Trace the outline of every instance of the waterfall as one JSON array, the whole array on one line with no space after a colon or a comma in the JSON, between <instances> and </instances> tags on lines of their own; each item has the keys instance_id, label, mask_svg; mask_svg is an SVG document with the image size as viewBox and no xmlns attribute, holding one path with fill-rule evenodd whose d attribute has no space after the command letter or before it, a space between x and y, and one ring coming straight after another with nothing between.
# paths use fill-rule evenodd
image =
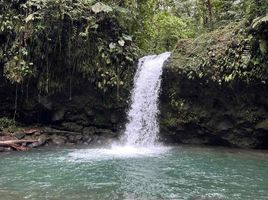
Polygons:
<instances>
[{"instance_id":1,"label":"waterfall","mask_svg":"<svg viewBox=\"0 0 268 200\"><path fill-rule=\"evenodd\" d=\"M162 70L164 63L168 58L170 56L170 52L168 52L158 55L154 55L146 56L140 59L139 58L138 68L135 75L134 80L134 85L133 89L131 93L131 106L128 112L128 122L125 128L125 132L123 136L124 143L127 145L148 146L152 146L156 144L159 131L158 116L159 111L158 106L158 99L160 90Z\"/></svg>"}]
</instances>

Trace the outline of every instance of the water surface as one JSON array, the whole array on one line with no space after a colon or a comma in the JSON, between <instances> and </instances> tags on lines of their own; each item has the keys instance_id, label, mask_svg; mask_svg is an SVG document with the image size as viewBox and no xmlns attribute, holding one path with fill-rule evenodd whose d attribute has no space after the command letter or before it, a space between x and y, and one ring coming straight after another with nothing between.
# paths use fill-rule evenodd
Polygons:
<instances>
[{"instance_id":1,"label":"water surface","mask_svg":"<svg viewBox=\"0 0 268 200\"><path fill-rule=\"evenodd\" d=\"M268 154L260 152L214 148L186 147L173 148L137 149L129 147L123 149L119 147L112 150L106 149L60 149L51 151L43 150L6 155L0 156L0 200L19 200L23 199L40 200L50 199L57 200L64 199L69 200L73 199L86 200L92 199L96 200L109 199L135 199L156 200L160 199L215 200L219 199L234 200L268 200Z\"/></svg>"}]
</instances>

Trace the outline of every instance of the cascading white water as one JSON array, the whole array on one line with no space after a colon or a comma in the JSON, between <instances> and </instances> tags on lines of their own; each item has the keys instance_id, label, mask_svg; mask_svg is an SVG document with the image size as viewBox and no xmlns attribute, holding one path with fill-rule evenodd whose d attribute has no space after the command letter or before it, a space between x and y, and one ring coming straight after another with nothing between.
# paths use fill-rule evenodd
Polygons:
<instances>
[{"instance_id":1,"label":"cascading white water","mask_svg":"<svg viewBox=\"0 0 268 200\"><path fill-rule=\"evenodd\" d=\"M132 104L128 113L128 122L126 126L125 132L123 136L124 143L127 145L148 146L152 146L156 145L159 128L157 117L159 112L158 105L158 98L160 89L161 81L162 69L165 61L167 60L171 53L167 52L159 55L154 55L146 56L140 59L139 58L138 68L134 78L134 87L132 91Z\"/></svg>"},{"instance_id":2,"label":"cascading white water","mask_svg":"<svg viewBox=\"0 0 268 200\"><path fill-rule=\"evenodd\" d=\"M68 155L75 160L101 160L115 158L113 157L125 159L132 157L156 156L165 153L171 149L157 144L157 139L159 128L157 117L159 112L158 105L158 100L161 83L162 70L164 63L170 55L170 51L162 54L146 56L140 59L138 64L138 68L134 78L134 87L132 91L131 107L128 113L128 122L126 125L125 132L119 143L115 143L109 148L102 148L74 151Z\"/></svg>"}]
</instances>

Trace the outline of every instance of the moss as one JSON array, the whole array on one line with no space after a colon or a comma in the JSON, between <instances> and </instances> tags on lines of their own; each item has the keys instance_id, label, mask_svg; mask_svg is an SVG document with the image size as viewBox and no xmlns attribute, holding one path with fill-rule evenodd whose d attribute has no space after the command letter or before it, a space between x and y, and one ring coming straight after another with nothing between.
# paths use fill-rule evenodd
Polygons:
<instances>
[{"instance_id":1,"label":"moss","mask_svg":"<svg viewBox=\"0 0 268 200\"><path fill-rule=\"evenodd\" d=\"M247 83L252 82L259 82L268 80L267 61L266 54L262 53L266 51L266 45L268 38L260 38L260 36L254 32L252 32L252 27L247 25L242 21L240 22L233 22L226 26L204 34L194 39L180 40L177 45L173 53L169 66L174 71L187 74L189 79L204 78L208 81L212 81L220 84L224 83L228 84L237 80L241 80ZM262 31L268 31L268 27L262 27Z\"/></svg>"},{"instance_id":2,"label":"moss","mask_svg":"<svg viewBox=\"0 0 268 200\"><path fill-rule=\"evenodd\" d=\"M1 119L0 117L0 129L3 129L1 130L8 128L13 127L11 126L15 126L15 121L12 119L6 117L2 117Z\"/></svg>"},{"instance_id":3,"label":"moss","mask_svg":"<svg viewBox=\"0 0 268 200\"><path fill-rule=\"evenodd\" d=\"M176 127L178 124L178 119L171 114L173 113L166 113L165 117L160 121L161 125L165 127Z\"/></svg>"}]
</instances>

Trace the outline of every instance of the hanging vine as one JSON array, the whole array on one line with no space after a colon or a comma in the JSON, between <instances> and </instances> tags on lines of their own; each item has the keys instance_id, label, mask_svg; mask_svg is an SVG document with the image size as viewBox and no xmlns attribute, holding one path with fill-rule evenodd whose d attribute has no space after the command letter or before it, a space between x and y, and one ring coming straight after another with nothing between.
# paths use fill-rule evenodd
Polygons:
<instances>
[{"instance_id":1,"label":"hanging vine","mask_svg":"<svg viewBox=\"0 0 268 200\"><path fill-rule=\"evenodd\" d=\"M29 0L23 3L19 1L9 2L0 2L10 9L4 12L4 22L1 22L1 34L4 38L4 44L1 48L0 62L4 64L5 77L13 83L21 84L26 78L31 78L36 84L40 95L50 94L57 91L69 89L69 99L72 99L72 85L75 80L77 85L81 81L87 80L98 89L104 92L115 92L119 99L119 87L129 87L134 70L134 63L137 56L137 48L132 40L132 38L120 25L116 17L117 13L121 12L119 8L92 1L79 0L74 3L67 1L58 1L50 0L46 1L38 0Z\"/></svg>"}]
</instances>

